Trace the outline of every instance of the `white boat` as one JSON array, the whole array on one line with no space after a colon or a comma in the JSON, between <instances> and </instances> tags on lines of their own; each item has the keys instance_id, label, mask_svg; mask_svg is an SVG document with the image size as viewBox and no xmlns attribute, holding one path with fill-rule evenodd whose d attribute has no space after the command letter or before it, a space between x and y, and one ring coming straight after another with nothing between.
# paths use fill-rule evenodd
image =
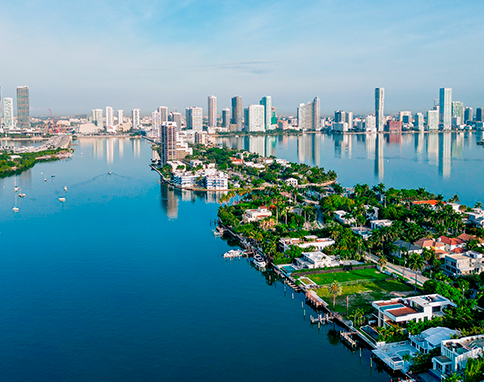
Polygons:
<instances>
[{"instance_id":1,"label":"white boat","mask_svg":"<svg viewBox=\"0 0 484 382\"><path fill-rule=\"evenodd\" d=\"M21 199L22 198L26 197L26 194L25 193L21 193L18 195Z\"/></svg>"},{"instance_id":2,"label":"white boat","mask_svg":"<svg viewBox=\"0 0 484 382\"><path fill-rule=\"evenodd\" d=\"M263 257L258 254L256 254L255 256L254 254L253 260L254 264L260 267L266 267L267 264Z\"/></svg>"},{"instance_id":3,"label":"white boat","mask_svg":"<svg viewBox=\"0 0 484 382\"><path fill-rule=\"evenodd\" d=\"M64 191L67 192L67 186L64 186Z\"/></svg>"},{"instance_id":4,"label":"white boat","mask_svg":"<svg viewBox=\"0 0 484 382\"><path fill-rule=\"evenodd\" d=\"M19 208L18 207L14 207L12 208L13 212L18 212L19 210Z\"/></svg>"},{"instance_id":5,"label":"white boat","mask_svg":"<svg viewBox=\"0 0 484 382\"><path fill-rule=\"evenodd\" d=\"M241 250L230 250L224 254L223 257L226 258L232 258L239 257L243 256L244 252Z\"/></svg>"},{"instance_id":6,"label":"white boat","mask_svg":"<svg viewBox=\"0 0 484 382\"><path fill-rule=\"evenodd\" d=\"M14 191L14 192L18 192L16 191L20 190L20 186L19 188L16 183L17 178L15 178Z\"/></svg>"},{"instance_id":7,"label":"white boat","mask_svg":"<svg viewBox=\"0 0 484 382\"><path fill-rule=\"evenodd\" d=\"M66 200L67 199L63 197L59 197L58 200L61 202L65 202Z\"/></svg>"}]
</instances>

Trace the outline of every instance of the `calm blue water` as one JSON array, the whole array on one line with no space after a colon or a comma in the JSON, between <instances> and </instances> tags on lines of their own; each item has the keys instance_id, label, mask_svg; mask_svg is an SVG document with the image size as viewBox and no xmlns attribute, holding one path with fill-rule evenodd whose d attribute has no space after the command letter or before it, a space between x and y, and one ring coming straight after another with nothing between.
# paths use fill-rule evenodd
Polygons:
<instances>
[{"instance_id":1,"label":"calm blue water","mask_svg":"<svg viewBox=\"0 0 484 382\"><path fill-rule=\"evenodd\" d=\"M352 186L358 183L367 183L373 185L382 182L388 187L407 188L416 188L423 187L432 192L449 198L456 194L460 196L461 202L472 206L478 201L484 202L484 147L475 144L483 138L483 131L473 132L420 133L412 134L368 134L348 135L306 134L299 136L235 137L218 139L219 143L256 152L266 156L273 155L293 161L315 165L336 171L340 182L345 186Z\"/></svg>"},{"instance_id":2,"label":"calm blue water","mask_svg":"<svg viewBox=\"0 0 484 382\"><path fill-rule=\"evenodd\" d=\"M364 349L361 361L358 353L353 354L341 344L330 327L312 328L308 321L310 309L306 307L306 321L301 306L303 296L284 292L284 287L253 268L245 260L225 261L221 255L230 248L226 241L212 237L210 220L215 218L218 205L211 199L189 193L179 193L160 185L156 174L150 171L151 147L142 140L114 139L81 139L72 160L39 164L17 178L17 183L28 197L19 201L20 212L16 215L11 209L15 202L13 190L15 178L0 179L0 380L8 381L293 381L299 378L327 381L389 381L388 374L369 367L369 352ZM66 197L66 204L58 201L60 194Z\"/></svg>"}]
</instances>

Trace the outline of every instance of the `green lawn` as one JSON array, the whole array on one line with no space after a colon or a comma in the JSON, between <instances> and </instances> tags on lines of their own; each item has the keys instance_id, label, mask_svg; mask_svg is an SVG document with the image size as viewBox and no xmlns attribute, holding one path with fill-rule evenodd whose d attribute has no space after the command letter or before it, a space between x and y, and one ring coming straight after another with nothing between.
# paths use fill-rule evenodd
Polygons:
<instances>
[{"instance_id":1,"label":"green lawn","mask_svg":"<svg viewBox=\"0 0 484 382\"><path fill-rule=\"evenodd\" d=\"M319 285L324 285L329 284L335 280L338 282L342 282L362 280L380 280L388 278L388 276L377 271L377 270L373 268L371 269L364 269L345 272L329 273L316 274L308 275L306 276Z\"/></svg>"}]
</instances>

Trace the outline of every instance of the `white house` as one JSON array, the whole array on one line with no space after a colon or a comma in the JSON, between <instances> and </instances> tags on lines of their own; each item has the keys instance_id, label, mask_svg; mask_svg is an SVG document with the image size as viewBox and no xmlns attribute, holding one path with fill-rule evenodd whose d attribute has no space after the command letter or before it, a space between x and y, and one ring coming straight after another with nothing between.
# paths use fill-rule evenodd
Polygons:
<instances>
[{"instance_id":1,"label":"white house","mask_svg":"<svg viewBox=\"0 0 484 382\"><path fill-rule=\"evenodd\" d=\"M173 181L174 185L175 185L182 188L190 188L195 186L198 176L193 174L190 172L177 172L173 174Z\"/></svg>"},{"instance_id":2,"label":"white house","mask_svg":"<svg viewBox=\"0 0 484 382\"><path fill-rule=\"evenodd\" d=\"M371 220L370 223L370 228L373 230L391 226L393 222L391 220L383 219L381 220Z\"/></svg>"},{"instance_id":3,"label":"white house","mask_svg":"<svg viewBox=\"0 0 484 382\"><path fill-rule=\"evenodd\" d=\"M296 238L280 238L279 242L283 252L287 251L292 245L297 246L303 249L306 249L312 246L318 251L322 251L324 248L335 244L334 240L330 238L319 238L313 235L309 235L304 237L304 239Z\"/></svg>"},{"instance_id":4,"label":"white house","mask_svg":"<svg viewBox=\"0 0 484 382\"><path fill-rule=\"evenodd\" d=\"M272 212L266 207L262 206L255 209L249 209L244 212L243 217L243 222L252 222L262 220L265 218L270 217L272 216Z\"/></svg>"},{"instance_id":5,"label":"white house","mask_svg":"<svg viewBox=\"0 0 484 382\"><path fill-rule=\"evenodd\" d=\"M433 327L423 331L419 334L415 335L409 335L409 339L411 344L414 348L420 352L425 354L441 345L442 341L451 339L452 336L457 334L457 331L444 327Z\"/></svg>"},{"instance_id":6,"label":"white house","mask_svg":"<svg viewBox=\"0 0 484 382\"><path fill-rule=\"evenodd\" d=\"M376 310L375 317L377 318L378 326L393 325L397 324L404 327L408 322L413 320L417 322L426 320L430 320L434 316L443 315L443 310L450 306L456 305L448 299L438 294L427 295L393 299L385 301L375 301L371 304Z\"/></svg>"},{"instance_id":7,"label":"white house","mask_svg":"<svg viewBox=\"0 0 484 382\"><path fill-rule=\"evenodd\" d=\"M360 236L365 240L367 240L371 237L372 233L372 230L367 227L351 227L352 232Z\"/></svg>"},{"instance_id":8,"label":"white house","mask_svg":"<svg viewBox=\"0 0 484 382\"><path fill-rule=\"evenodd\" d=\"M336 210L338 211L334 211L333 215L335 220L343 224L350 225L356 224L356 219L352 217L350 217L346 218L346 217L348 213L346 211L340 210Z\"/></svg>"},{"instance_id":9,"label":"white house","mask_svg":"<svg viewBox=\"0 0 484 382\"><path fill-rule=\"evenodd\" d=\"M471 358L476 358L483 355L484 341L484 335L476 335L474 336L465 337L458 339L454 339L446 340L441 343L441 355L432 358L433 367L432 372L439 376L447 375L464 370L468 359Z\"/></svg>"},{"instance_id":10,"label":"white house","mask_svg":"<svg viewBox=\"0 0 484 382\"><path fill-rule=\"evenodd\" d=\"M286 179L285 182L286 184L291 186L296 187L298 186L298 180L295 178L291 178L293 177Z\"/></svg>"},{"instance_id":11,"label":"white house","mask_svg":"<svg viewBox=\"0 0 484 382\"><path fill-rule=\"evenodd\" d=\"M303 256L295 259L298 266L302 269L308 269L330 267L335 267L341 265L333 256L329 256L319 251L316 252L303 252L302 254Z\"/></svg>"},{"instance_id":12,"label":"white house","mask_svg":"<svg viewBox=\"0 0 484 382\"><path fill-rule=\"evenodd\" d=\"M468 251L461 254L449 254L445 255L444 260L442 267L443 272L451 276L459 276L466 275L474 273L479 274L484 270L484 263L483 254L475 251Z\"/></svg>"}]
</instances>

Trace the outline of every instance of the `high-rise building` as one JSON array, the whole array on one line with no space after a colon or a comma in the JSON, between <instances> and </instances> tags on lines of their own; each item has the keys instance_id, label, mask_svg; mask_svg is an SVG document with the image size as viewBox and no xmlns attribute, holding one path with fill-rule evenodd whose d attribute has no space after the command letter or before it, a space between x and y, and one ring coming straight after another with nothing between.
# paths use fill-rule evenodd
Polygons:
<instances>
[{"instance_id":1,"label":"high-rise building","mask_svg":"<svg viewBox=\"0 0 484 382\"><path fill-rule=\"evenodd\" d=\"M297 111L297 116L299 129L306 130L320 130L320 102L319 97L315 97L313 101L306 104L300 104Z\"/></svg>"},{"instance_id":2,"label":"high-rise building","mask_svg":"<svg viewBox=\"0 0 484 382\"><path fill-rule=\"evenodd\" d=\"M203 109L200 107L190 107L186 109L186 119L187 129L189 129L197 131L202 131L203 129Z\"/></svg>"},{"instance_id":3,"label":"high-rise building","mask_svg":"<svg viewBox=\"0 0 484 382\"><path fill-rule=\"evenodd\" d=\"M161 123L166 122L168 122L169 111L168 107L164 106L160 106L158 109L158 111L160 115L160 119Z\"/></svg>"},{"instance_id":4,"label":"high-rise building","mask_svg":"<svg viewBox=\"0 0 484 382\"><path fill-rule=\"evenodd\" d=\"M122 110L117 110L117 113L118 125L122 125L123 123L124 115L124 111Z\"/></svg>"},{"instance_id":5,"label":"high-rise building","mask_svg":"<svg viewBox=\"0 0 484 382\"><path fill-rule=\"evenodd\" d=\"M139 129L141 126L141 122L140 109L133 109L132 112L132 128L135 129Z\"/></svg>"},{"instance_id":6,"label":"high-rise building","mask_svg":"<svg viewBox=\"0 0 484 382\"><path fill-rule=\"evenodd\" d=\"M464 122L472 121L473 119L473 108L471 107L467 107L465 108L464 117Z\"/></svg>"},{"instance_id":7,"label":"high-rise building","mask_svg":"<svg viewBox=\"0 0 484 382\"><path fill-rule=\"evenodd\" d=\"M463 102L459 101L453 101L452 104L452 120L456 120L461 122L459 124L465 123L464 122L464 106Z\"/></svg>"},{"instance_id":8,"label":"high-rise building","mask_svg":"<svg viewBox=\"0 0 484 382\"><path fill-rule=\"evenodd\" d=\"M265 114L265 109L263 105L250 105L246 110L246 114L247 122L246 120L247 131L252 132L262 132L266 129L264 128Z\"/></svg>"},{"instance_id":9,"label":"high-rise building","mask_svg":"<svg viewBox=\"0 0 484 382\"><path fill-rule=\"evenodd\" d=\"M334 112L334 122L338 123L342 122L346 122L346 112L339 110Z\"/></svg>"},{"instance_id":10,"label":"high-rise building","mask_svg":"<svg viewBox=\"0 0 484 382\"><path fill-rule=\"evenodd\" d=\"M385 120L384 109L384 105L385 93L384 88L376 88L375 91L375 113L376 119L377 131L380 132L384 130Z\"/></svg>"},{"instance_id":11,"label":"high-rise building","mask_svg":"<svg viewBox=\"0 0 484 382\"><path fill-rule=\"evenodd\" d=\"M444 129L451 129L452 125L452 88L441 88L439 96L439 118L440 126Z\"/></svg>"},{"instance_id":12,"label":"high-rise building","mask_svg":"<svg viewBox=\"0 0 484 382\"><path fill-rule=\"evenodd\" d=\"M106 129L108 129L114 127L114 119L113 108L109 106L107 106L106 109Z\"/></svg>"},{"instance_id":13,"label":"high-rise building","mask_svg":"<svg viewBox=\"0 0 484 382\"><path fill-rule=\"evenodd\" d=\"M272 100L271 96L264 96L260 101L260 105L264 106L264 127L266 131L271 129L272 127Z\"/></svg>"},{"instance_id":14,"label":"high-rise building","mask_svg":"<svg viewBox=\"0 0 484 382\"><path fill-rule=\"evenodd\" d=\"M439 111L437 110L429 110L427 113L427 129L430 130L438 130L439 126Z\"/></svg>"},{"instance_id":15,"label":"high-rise building","mask_svg":"<svg viewBox=\"0 0 484 382\"><path fill-rule=\"evenodd\" d=\"M401 110L399 119L402 123L403 124L408 124L412 123L412 115L411 111L402 111Z\"/></svg>"},{"instance_id":16,"label":"high-rise building","mask_svg":"<svg viewBox=\"0 0 484 382\"><path fill-rule=\"evenodd\" d=\"M417 113L415 116L415 122L414 127L419 131L423 131L424 129L424 115L421 113Z\"/></svg>"},{"instance_id":17,"label":"high-rise building","mask_svg":"<svg viewBox=\"0 0 484 382\"><path fill-rule=\"evenodd\" d=\"M236 96L232 98L232 119L231 123L236 126L236 131L241 131L242 129L242 99L240 96Z\"/></svg>"},{"instance_id":18,"label":"high-rise building","mask_svg":"<svg viewBox=\"0 0 484 382\"><path fill-rule=\"evenodd\" d=\"M169 161L177 160L177 129L178 127L175 122L164 122L161 127L161 159L163 164L165 164Z\"/></svg>"},{"instance_id":19,"label":"high-rise building","mask_svg":"<svg viewBox=\"0 0 484 382\"><path fill-rule=\"evenodd\" d=\"M153 136L157 138L160 138L160 131L161 123L160 118L160 114L157 110L152 112L152 118L151 116L152 122L152 128Z\"/></svg>"},{"instance_id":20,"label":"high-rise building","mask_svg":"<svg viewBox=\"0 0 484 382\"><path fill-rule=\"evenodd\" d=\"M370 132L376 132L376 117L373 115L367 115L365 119L365 131Z\"/></svg>"},{"instance_id":21,"label":"high-rise building","mask_svg":"<svg viewBox=\"0 0 484 382\"><path fill-rule=\"evenodd\" d=\"M222 127L227 128L229 128L230 124L230 109L226 108L222 110Z\"/></svg>"},{"instance_id":22,"label":"high-rise building","mask_svg":"<svg viewBox=\"0 0 484 382\"><path fill-rule=\"evenodd\" d=\"M347 112L346 114L346 118L345 122L348 124L348 128L350 131L353 127L353 112Z\"/></svg>"},{"instance_id":23,"label":"high-rise building","mask_svg":"<svg viewBox=\"0 0 484 382\"><path fill-rule=\"evenodd\" d=\"M28 129L31 127L30 122L29 93L29 89L28 86L21 86L17 88L17 128L22 129Z\"/></svg>"},{"instance_id":24,"label":"high-rise building","mask_svg":"<svg viewBox=\"0 0 484 382\"><path fill-rule=\"evenodd\" d=\"M174 122L175 122L176 125L177 131L181 131L182 125L182 114L176 111L172 111L169 115L169 121Z\"/></svg>"},{"instance_id":25,"label":"high-rise building","mask_svg":"<svg viewBox=\"0 0 484 382\"><path fill-rule=\"evenodd\" d=\"M7 97L5 98L4 99L4 125L5 129L9 129L8 130L13 128L13 99L8 97Z\"/></svg>"},{"instance_id":26,"label":"high-rise building","mask_svg":"<svg viewBox=\"0 0 484 382\"><path fill-rule=\"evenodd\" d=\"M476 112L475 119L476 122L484 122L483 115L483 108L476 108Z\"/></svg>"},{"instance_id":27,"label":"high-rise building","mask_svg":"<svg viewBox=\"0 0 484 382\"><path fill-rule=\"evenodd\" d=\"M103 129L104 127L103 114L103 110L101 109L95 109L94 112L94 117L93 122L99 129Z\"/></svg>"},{"instance_id":28,"label":"high-rise building","mask_svg":"<svg viewBox=\"0 0 484 382\"><path fill-rule=\"evenodd\" d=\"M214 128L217 127L217 98L213 95L208 97L208 127Z\"/></svg>"}]
</instances>

